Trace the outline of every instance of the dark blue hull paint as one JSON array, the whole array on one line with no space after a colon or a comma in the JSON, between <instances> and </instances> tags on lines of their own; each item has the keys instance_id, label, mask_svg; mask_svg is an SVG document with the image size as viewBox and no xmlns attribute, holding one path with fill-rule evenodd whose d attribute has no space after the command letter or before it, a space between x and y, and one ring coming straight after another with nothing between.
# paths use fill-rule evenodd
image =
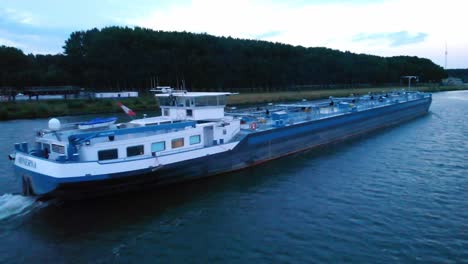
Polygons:
<instances>
[{"instance_id":1,"label":"dark blue hull paint","mask_svg":"<svg viewBox=\"0 0 468 264\"><path fill-rule=\"evenodd\" d=\"M146 169L124 174L91 176L94 178L81 177L59 180L43 175L33 174L29 171L17 168L18 174L22 176L27 185L24 189L30 193L44 197L54 197L64 199L77 199L133 190L157 186L214 175L244 168L321 145L342 140L381 128L395 125L427 113L431 103L431 97L413 101L332 117L250 134L245 137L233 150L218 154L180 162L164 166L155 171Z\"/></svg>"}]
</instances>

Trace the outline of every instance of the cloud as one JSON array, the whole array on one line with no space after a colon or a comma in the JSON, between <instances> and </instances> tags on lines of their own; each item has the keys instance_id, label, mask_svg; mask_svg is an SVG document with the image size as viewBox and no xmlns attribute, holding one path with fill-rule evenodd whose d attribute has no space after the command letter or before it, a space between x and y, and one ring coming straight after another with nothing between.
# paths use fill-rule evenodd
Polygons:
<instances>
[{"instance_id":1,"label":"cloud","mask_svg":"<svg viewBox=\"0 0 468 264\"><path fill-rule=\"evenodd\" d=\"M277 37L282 34L282 31L275 30L277 31L271 31L262 33L255 36L253 37L256 39L260 39L264 40L265 39L269 39L275 37Z\"/></svg>"},{"instance_id":2,"label":"cloud","mask_svg":"<svg viewBox=\"0 0 468 264\"><path fill-rule=\"evenodd\" d=\"M35 21L35 19L33 15L29 12L25 11L19 11L15 9L9 8L4 8L0 9L0 22L4 23L6 22L23 24L28 25L33 25Z\"/></svg>"},{"instance_id":3,"label":"cloud","mask_svg":"<svg viewBox=\"0 0 468 264\"><path fill-rule=\"evenodd\" d=\"M360 33L354 36L352 40L356 42L370 41L373 42L389 42L391 47L396 47L404 45L419 43L424 41L429 34L420 32L415 34L411 34L406 31L398 31L400 32L380 33Z\"/></svg>"},{"instance_id":4,"label":"cloud","mask_svg":"<svg viewBox=\"0 0 468 264\"><path fill-rule=\"evenodd\" d=\"M24 53L45 54L54 54L63 52L62 46L64 45L64 41L67 35L59 32L46 32L42 31L27 33L18 33L7 30L0 28L0 45L10 46L15 47L21 49Z\"/></svg>"},{"instance_id":5,"label":"cloud","mask_svg":"<svg viewBox=\"0 0 468 264\"><path fill-rule=\"evenodd\" d=\"M443 3L435 0L412 0L352 1L298 0L290 2L271 0L250 1L244 0L231 1L201 0L193 0L181 4L174 2L162 8L155 8L140 16L125 16L124 24L135 25L160 30L198 32L221 36L262 39L308 47L324 46L335 49L383 56L406 55L427 57L440 64L444 62L443 51L446 40L451 47L452 53L461 52L460 59L454 57L458 64L467 64L462 59L468 58L468 50L462 48L468 46L468 38L459 32L464 32L465 0L447 0Z\"/></svg>"},{"instance_id":6,"label":"cloud","mask_svg":"<svg viewBox=\"0 0 468 264\"><path fill-rule=\"evenodd\" d=\"M1 38L0 39L0 46L4 45L7 46L21 48L21 43L18 43L9 39Z\"/></svg>"}]
</instances>

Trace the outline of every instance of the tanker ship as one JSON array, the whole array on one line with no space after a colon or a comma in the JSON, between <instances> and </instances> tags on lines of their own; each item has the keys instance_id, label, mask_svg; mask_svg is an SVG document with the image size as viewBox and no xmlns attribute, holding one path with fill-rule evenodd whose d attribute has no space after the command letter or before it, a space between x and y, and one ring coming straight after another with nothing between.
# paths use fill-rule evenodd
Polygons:
<instances>
[{"instance_id":1,"label":"tanker ship","mask_svg":"<svg viewBox=\"0 0 468 264\"><path fill-rule=\"evenodd\" d=\"M116 124L116 118L98 118L86 122L62 124L56 117L50 120L47 128L37 131L34 143L16 143L10 157L14 162L15 172L22 182L22 194L36 196L41 199L79 199L148 188L239 170L295 153L369 132L377 129L396 125L427 113L433 99L429 93L401 91L336 98L318 101L303 101L285 104L274 104L242 109L226 108L226 102L231 93L223 92L192 92L169 89L164 89L155 95L162 111L160 116L142 118ZM127 112L134 113L126 107Z\"/></svg>"}]
</instances>

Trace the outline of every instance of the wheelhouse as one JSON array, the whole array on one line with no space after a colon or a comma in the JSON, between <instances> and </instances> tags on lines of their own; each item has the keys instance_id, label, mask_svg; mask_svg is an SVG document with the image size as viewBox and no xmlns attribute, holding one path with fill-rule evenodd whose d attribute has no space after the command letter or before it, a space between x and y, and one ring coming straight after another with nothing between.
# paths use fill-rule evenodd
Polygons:
<instances>
[{"instance_id":1,"label":"wheelhouse","mask_svg":"<svg viewBox=\"0 0 468 264\"><path fill-rule=\"evenodd\" d=\"M212 120L224 118L224 110L227 100L227 96L231 95L231 93L218 93L214 92L210 93L194 92L171 92L173 93L160 94L156 94L160 108L161 108L162 116L177 120L193 120L197 121L202 120Z\"/></svg>"}]
</instances>

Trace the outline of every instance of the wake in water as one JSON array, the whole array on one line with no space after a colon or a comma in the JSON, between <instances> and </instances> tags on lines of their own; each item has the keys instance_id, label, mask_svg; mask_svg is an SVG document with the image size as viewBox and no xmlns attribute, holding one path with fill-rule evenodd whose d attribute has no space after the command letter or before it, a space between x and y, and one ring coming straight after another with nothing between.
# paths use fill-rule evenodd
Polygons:
<instances>
[{"instance_id":1,"label":"wake in water","mask_svg":"<svg viewBox=\"0 0 468 264\"><path fill-rule=\"evenodd\" d=\"M35 198L14 194L4 194L0 196L0 220L6 219L15 216L25 214L29 212L41 203L36 203Z\"/></svg>"},{"instance_id":2,"label":"wake in water","mask_svg":"<svg viewBox=\"0 0 468 264\"><path fill-rule=\"evenodd\" d=\"M443 119L440 115L436 113L431 111L431 113L430 111L431 115L436 117L441 120Z\"/></svg>"}]
</instances>

